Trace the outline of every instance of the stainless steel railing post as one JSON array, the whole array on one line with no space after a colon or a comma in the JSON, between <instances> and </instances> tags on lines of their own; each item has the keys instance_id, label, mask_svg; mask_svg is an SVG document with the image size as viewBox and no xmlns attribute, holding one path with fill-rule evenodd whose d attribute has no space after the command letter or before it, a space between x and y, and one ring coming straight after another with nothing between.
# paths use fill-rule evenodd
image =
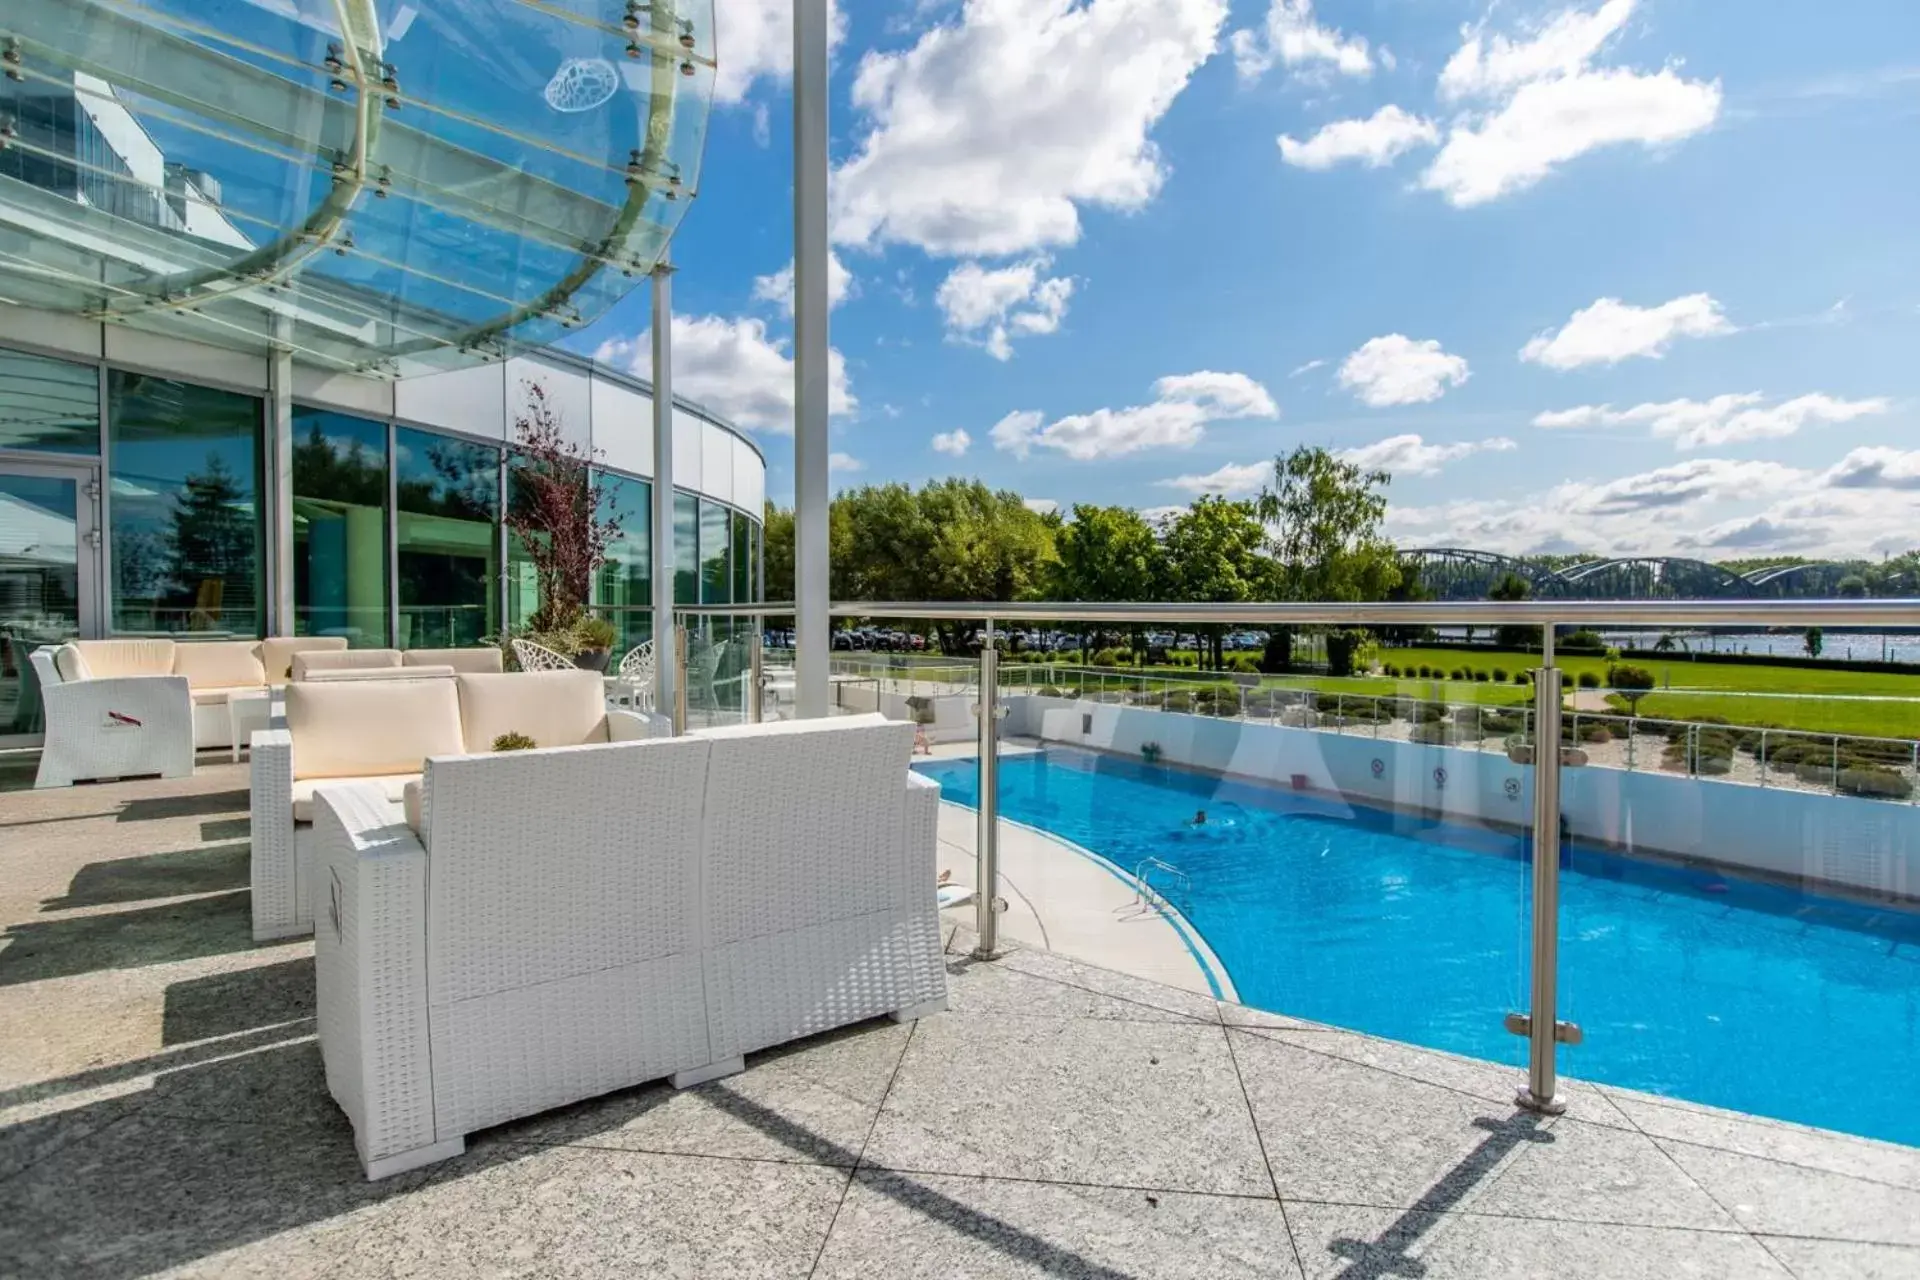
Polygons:
<instances>
[{"instance_id":1,"label":"stainless steel railing post","mask_svg":"<svg viewBox=\"0 0 1920 1280\"><path fill-rule=\"evenodd\" d=\"M1562 1114L1566 1104L1556 1094L1556 1054L1561 1028L1557 1015L1562 673L1554 664L1552 625L1546 626L1542 666L1536 673L1536 733L1534 739L1535 792L1533 810L1531 1004L1526 1023L1529 1046L1529 1084L1517 1094L1516 1104L1546 1114Z\"/></svg>"},{"instance_id":2,"label":"stainless steel railing post","mask_svg":"<svg viewBox=\"0 0 1920 1280\"><path fill-rule=\"evenodd\" d=\"M690 635L685 624L676 624L674 628L674 651L672 657L674 665L674 702L672 710L674 736L683 736L688 730L688 689L687 678L689 659Z\"/></svg>"},{"instance_id":3,"label":"stainless steel railing post","mask_svg":"<svg viewBox=\"0 0 1920 1280\"><path fill-rule=\"evenodd\" d=\"M761 723L763 719L764 670L763 637L756 629L749 637L748 644L749 665L748 680L749 687L747 713L751 723Z\"/></svg>"},{"instance_id":4,"label":"stainless steel railing post","mask_svg":"<svg viewBox=\"0 0 1920 1280\"><path fill-rule=\"evenodd\" d=\"M997 953L998 912L997 775L998 732L998 658L990 622L980 657L979 677L978 734L978 797L976 838L977 852L976 921L977 940L974 957L988 959Z\"/></svg>"}]
</instances>

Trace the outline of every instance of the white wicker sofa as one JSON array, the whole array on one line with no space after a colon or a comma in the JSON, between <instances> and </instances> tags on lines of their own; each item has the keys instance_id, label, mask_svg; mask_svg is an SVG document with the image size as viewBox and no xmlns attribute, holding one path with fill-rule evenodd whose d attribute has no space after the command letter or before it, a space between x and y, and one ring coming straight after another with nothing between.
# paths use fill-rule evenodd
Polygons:
<instances>
[{"instance_id":1,"label":"white wicker sofa","mask_svg":"<svg viewBox=\"0 0 1920 1280\"><path fill-rule=\"evenodd\" d=\"M681 738L496 755L429 758L414 826L396 818L377 786L324 787L316 796L316 874L323 886L316 949L318 1031L329 1088L353 1124L357 1151L371 1179L460 1154L469 1132L663 1076L684 1087L741 1069L745 1053L881 1014L911 1019L944 1009L946 992L934 884L938 786L909 772L912 728L873 716L724 730Z\"/></svg>"},{"instance_id":2,"label":"white wicker sofa","mask_svg":"<svg viewBox=\"0 0 1920 1280\"><path fill-rule=\"evenodd\" d=\"M66 786L76 781L157 774L166 778L191 774L195 749L232 745L228 700L235 692L256 692L284 683L295 655L311 651L344 649L345 640L334 636L224 641L179 641L167 638L79 640L31 654L46 711L46 730L36 786Z\"/></svg>"},{"instance_id":3,"label":"white wicker sofa","mask_svg":"<svg viewBox=\"0 0 1920 1280\"><path fill-rule=\"evenodd\" d=\"M314 927L311 851L298 828L313 819L315 794L320 788L369 783L398 814L409 783L418 783L425 758L488 752L499 735L518 731L545 747L632 740L662 731L664 722L641 714L608 710L599 674L579 670L529 674L456 673L444 666L321 671L286 686L284 722L252 736L250 781L252 922L254 939L262 941L310 933Z\"/></svg>"}]
</instances>

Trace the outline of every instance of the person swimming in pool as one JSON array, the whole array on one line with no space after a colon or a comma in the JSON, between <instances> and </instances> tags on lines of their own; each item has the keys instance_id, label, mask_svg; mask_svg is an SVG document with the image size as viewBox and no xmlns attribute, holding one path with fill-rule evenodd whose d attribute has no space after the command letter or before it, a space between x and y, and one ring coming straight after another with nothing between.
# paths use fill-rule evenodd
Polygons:
<instances>
[{"instance_id":1,"label":"person swimming in pool","mask_svg":"<svg viewBox=\"0 0 1920 1280\"><path fill-rule=\"evenodd\" d=\"M1207 822L1207 814L1205 809L1200 809L1187 825L1195 828L1205 826Z\"/></svg>"}]
</instances>

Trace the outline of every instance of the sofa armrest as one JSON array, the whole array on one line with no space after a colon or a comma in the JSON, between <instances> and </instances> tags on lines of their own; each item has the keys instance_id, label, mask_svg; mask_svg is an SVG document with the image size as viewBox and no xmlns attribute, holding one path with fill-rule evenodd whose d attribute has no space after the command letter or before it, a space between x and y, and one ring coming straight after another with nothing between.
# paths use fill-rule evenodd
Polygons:
<instances>
[{"instance_id":1,"label":"sofa armrest","mask_svg":"<svg viewBox=\"0 0 1920 1280\"><path fill-rule=\"evenodd\" d=\"M293 763L291 733L283 727L255 731L250 742L250 873L253 938L260 942L309 932L313 921L309 895L303 916L295 825L292 810Z\"/></svg>"},{"instance_id":2,"label":"sofa armrest","mask_svg":"<svg viewBox=\"0 0 1920 1280\"><path fill-rule=\"evenodd\" d=\"M435 1140L427 993L427 854L416 835L395 820L383 790L367 783L321 789L315 796L314 863L320 898L315 929L316 1014L318 1036L329 1089L352 1123L357 1151L370 1179L414 1166L408 1155L433 1148Z\"/></svg>"},{"instance_id":3,"label":"sofa armrest","mask_svg":"<svg viewBox=\"0 0 1920 1280\"><path fill-rule=\"evenodd\" d=\"M609 742L622 742L673 737L672 717L650 712L609 708L607 714Z\"/></svg>"},{"instance_id":4,"label":"sofa armrest","mask_svg":"<svg viewBox=\"0 0 1920 1280\"><path fill-rule=\"evenodd\" d=\"M65 682L42 686L41 695L45 719L45 739L35 785L43 787L68 785L78 780L157 774L165 778L190 776L193 769L193 718L187 679L182 676L129 676Z\"/></svg>"},{"instance_id":5,"label":"sofa armrest","mask_svg":"<svg viewBox=\"0 0 1920 1280\"><path fill-rule=\"evenodd\" d=\"M933 865L938 859L938 822L941 788L938 781L909 770L903 820L903 840L905 848L917 863L923 857L926 862L926 880L920 881L922 885L934 876Z\"/></svg>"}]
</instances>

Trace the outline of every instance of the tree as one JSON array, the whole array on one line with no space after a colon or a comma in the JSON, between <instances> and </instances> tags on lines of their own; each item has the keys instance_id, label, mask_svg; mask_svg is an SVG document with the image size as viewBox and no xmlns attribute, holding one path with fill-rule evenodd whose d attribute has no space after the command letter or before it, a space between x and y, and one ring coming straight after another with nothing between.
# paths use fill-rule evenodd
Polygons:
<instances>
[{"instance_id":1,"label":"tree","mask_svg":"<svg viewBox=\"0 0 1920 1280\"><path fill-rule=\"evenodd\" d=\"M766 598L771 601L790 602L794 601L795 536L793 511L776 506L770 499L763 507L763 554Z\"/></svg>"},{"instance_id":2,"label":"tree","mask_svg":"<svg viewBox=\"0 0 1920 1280\"><path fill-rule=\"evenodd\" d=\"M1271 598L1279 584L1279 571L1264 551L1268 540L1255 503L1207 495L1173 518L1164 533L1167 595L1174 601L1196 603L1239 603ZM1209 645L1211 666L1223 666L1221 644L1224 627L1212 625L1199 629Z\"/></svg>"},{"instance_id":3,"label":"tree","mask_svg":"<svg viewBox=\"0 0 1920 1280\"><path fill-rule=\"evenodd\" d=\"M1071 519L1056 535L1057 561L1052 591L1061 600L1089 602L1134 602L1151 600L1159 593L1166 575L1165 555L1154 527L1133 508L1076 504ZM1138 628L1134 628L1136 662L1139 658ZM1082 634L1083 655L1090 646L1087 633Z\"/></svg>"},{"instance_id":4,"label":"tree","mask_svg":"<svg viewBox=\"0 0 1920 1280\"><path fill-rule=\"evenodd\" d=\"M527 621L532 630L546 632L565 630L578 622L590 598L593 575L606 560L608 543L620 533L620 515L603 501L590 466L591 456L564 438L560 415L538 382L524 383L528 407L516 419L516 453L506 525L519 539L536 575L539 604Z\"/></svg>"},{"instance_id":5,"label":"tree","mask_svg":"<svg viewBox=\"0 0 1920 1280\"><path fill-rule=\"evenodd\" d=\"M1624 665L1614 665L1607 670L1607 681L1610 688L1627 702L1630 714L1637 714L1637 708L1642 698L1657 686L1653 672L1644 667Z\"/></svg>"},{"instance_id":6,"label":"tree","mask_svg":"<svg viewBox=\"0 0 1920 1280\"><path fill-rule=\"evenodd\" d=\"M1532 590L1531 583L1519 574L1508 571L1495 582L1488 593L1488 600L1500 602L1519 602L1529 600ZM1498 648L1518 650L1527 648L1538 636L1538 628L1517 624L1502 624L1495 629L1495 643Z\"/></svg>"},{"instance_id":7,"label":"tree","mask_svg":"<svg viewBox=\"0 0 1920 1280\"><path fill-rule=\"evenodd\" d=\"M256 521L248 497L228 465L218 454L209 454L204 471L188 474L168 516L169 527L166 539L167 579L180 594L175 598L189 611L188 630L210 630L221 624L227 613L253 609L253 600L227 600L226 591L229 584L248 589L255 583Z\"/></svg>"},{"instance_id":8,"label":"tree","mask_svg":"<svg viewBox=\"0 0 1920 1280\"><path fill-rule=\"evenodd\" d=\"M1280 598L1296 601L1371 601L1384 599L1401 581L1402 571L1394 545L1380 532L1388 505L1383 491L1392 479L1385 470L1369 470L1338 458L1320 446L1301 446L1274 461L1273 479L1253 504L1256 517L1272 530L1268 544L1278 564L1276 590ZM1271 635L1264 664L1269 669L1284 669L1291 662L1291 630L1282 628Z\"/></svg>"},{"instance_id":9,"label":"tree","mask_svg":"<svg viewBox=\"0 0 1920 1280\"><path fill-rule=\"evenodd\" d=\"M1836 585L1836 595L1843 598L1864 598L1870 593L1867 579L1859 573L1851 573L1842 577Z\"/></svg>"},{"instance_id":10,"label":"tree","mask_svg":"<svg viewBox=\"0 0 1920 1280\"><path fill-rule=\"evenodd\" d=\"M1818 627L1808 627L1804 635L1804 645L1807 655L1812 658L1819 658L1822 652L1824 640L1822 630Z\"/></svg>"}]
</instances>

